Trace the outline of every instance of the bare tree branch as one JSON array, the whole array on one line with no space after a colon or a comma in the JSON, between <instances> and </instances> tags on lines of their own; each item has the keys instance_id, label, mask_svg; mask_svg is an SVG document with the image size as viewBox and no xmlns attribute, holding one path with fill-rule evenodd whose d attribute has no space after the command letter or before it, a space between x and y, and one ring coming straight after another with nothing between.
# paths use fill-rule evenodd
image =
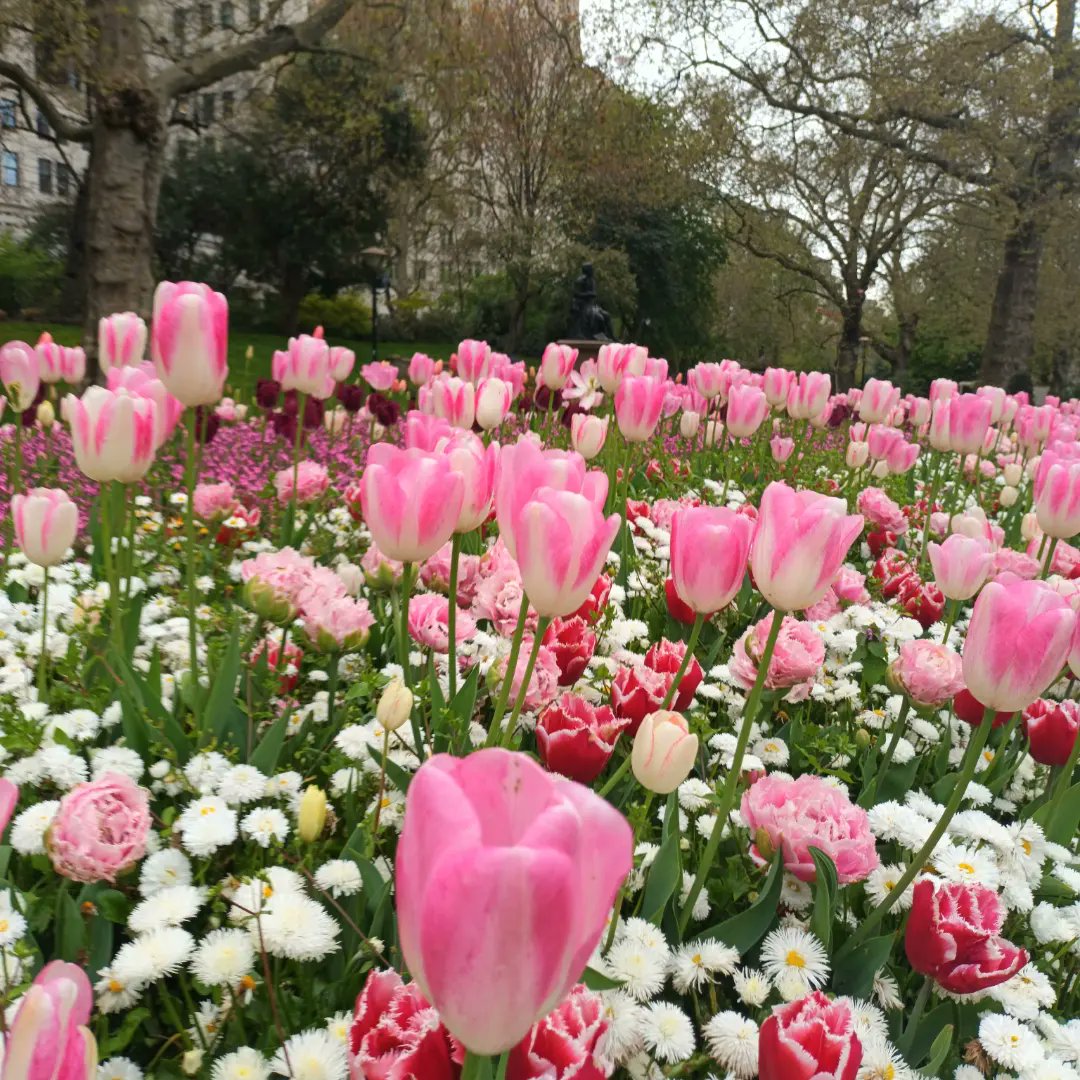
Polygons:
<instances>
[{"instance_id":1,"label":"bare tree branch","mask_svg":"<svg viewBox=\"0 0 1080 1080\"><path fill-rule=\"evenodd\" d=\"M90 140L91 127L88 123L70 121L63 113L52 98L36 80L19 64L0 57L0 78L5 78L25 93L40 110L59 139L83 142Z\"/></svg>"}]
</instances>

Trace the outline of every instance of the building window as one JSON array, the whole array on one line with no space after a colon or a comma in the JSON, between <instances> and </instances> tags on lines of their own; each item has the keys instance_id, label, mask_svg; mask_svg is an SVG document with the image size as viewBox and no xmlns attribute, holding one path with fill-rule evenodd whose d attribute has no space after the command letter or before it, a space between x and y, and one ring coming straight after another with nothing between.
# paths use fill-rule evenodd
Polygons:
<instances>
[{"instance_id":1,"label":"building window","mask_svg":"<svg viewBox=\"0 0 1080 1080\"><path fill-rule=\"evenodd\" d=\"M36 115L36 129L37 133L40 137L47 138L51 135L48 121L43 113L39 110Z\"/></svg>"},{"instance_id":2,"label":"building window","mask_svg":"<svg viewBox=\"0 0 1080 1080\"><path fill-rule=\"evenodd\" d=\"M67 165L62 162L58 162L56 166L56 186L57 194L61 196L68 196L71 184L71 171Z\"/></svg>"},{"instance_id":3,"label":"building window","mask_svg":"<svg viewBox=\"0 0 1080 1080\"><path fill-rule=\"evenodd\" d=\"M213 27L213 4L208 2L204 2L199 4L200 20L200 25L203 33L208 33L212 31Z\"/></svg>"},{"instance_id":4,"label":"building window","mask_svg":"<svg viewBox=\"0 0 1080 1080\"><path fill-rule=\"evenodd\" d=\"M42 194L52 195L53 191L53 164L51 160L46 158L40 158L38 162L39 190Z\"/></svg>"},{"instance_id":5,"label":"building window","mask_svg":"<svg viewBox=\"0 0 1080 1080\"><path fill-rule=\"evenodd\" d=\"M180 7L173 10L172 21L172 35L175 43L181 47L185 44L187 28L187 9Z\"/></svg>"},{"instance_id":6,"label":"building window","mask_svg":"<svg viewBox=\"0 0 1080 1080\"><path fill-rule=\"evenodd\" d=\"M17 125L17 103L15 99L4 98L0 100L0 125L4 128L14 129Z\"/></svg>"},{"instance_id":7,"label":"building window","mask_svg":"<svg viewBox=\"0 0 1080 1080\"><path fill-rule=\"evenodd\" d=\"M221 109L223 118L229 119L233 116L235 108L235 95L233 91L223 91L221 97Z\"/></svg>"},{"instance_id":8,"label":"building window","mask_svg":"<svg viewBox=\"0 0 1080 1080\"><path fill-rule=\"evenodd\" d=\"M248 21L251 26L255 26L261 23L262 18L261 5L261 0L248 0Z\"/></svg>"},{"instance_id":9,"label":"building window","mask_svg":"<svg viewBox=\"0 0 1080 1080\"><path fill-rule=\"evenodd\" d=\"M224 0L220 6L220 24L222 28L231 29L235 26L234 9L231 0Z\"/></svg>"},{"instance_id":10,"label":"building window","mask_svg":"<svg viewBox=\"0 0 1080 1080\"><path fill-rule=\"evenodd\" d=\"M0 180L5 187L18 187L20 183L20 166L18 153L10 151L3 151L0 155Z\"/></svg>"},{"instance_id":11,"label":"building window","mask_svg":"<svg viewBox=\"0 0 1080 1080\"><path fill-rule=\"evenodd\" d=\"M199 124L209 125L215 122L215 97L213 93L205 93L200 96L199 103L198 118Z\"/></svg>"}]
</instances>

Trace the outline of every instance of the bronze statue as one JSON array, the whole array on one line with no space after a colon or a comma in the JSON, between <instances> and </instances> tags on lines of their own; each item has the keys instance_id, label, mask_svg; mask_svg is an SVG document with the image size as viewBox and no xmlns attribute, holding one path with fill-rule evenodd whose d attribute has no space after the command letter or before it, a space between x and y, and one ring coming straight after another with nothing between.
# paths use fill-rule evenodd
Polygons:
<instances>
[{"instance_id":1,"label":"bronze statue","mask_svg":"<svg viewBox=\"0 0 1080 1080\"><path fill-rule=\"evenodd\" d=\"M570 324L568 334L569 339L585 341L610 341L614 339L613 328L610 315L598 304L592 263L584 263L579 276L575 281L571 303Z\"/></svg>"}]
</instances>

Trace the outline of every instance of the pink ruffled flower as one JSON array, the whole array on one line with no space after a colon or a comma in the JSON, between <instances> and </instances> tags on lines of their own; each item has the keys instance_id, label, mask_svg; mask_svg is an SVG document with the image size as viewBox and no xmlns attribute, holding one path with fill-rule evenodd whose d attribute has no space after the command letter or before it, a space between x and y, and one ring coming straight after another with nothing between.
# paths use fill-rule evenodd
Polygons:
<instances>
[{"instance_id":1,"label":"pink ruffled flower","mask_svg":"<svg viewBox=\"0 0 1080 1080\"><path fill-rule=\"evenodd\" d=\"M374 620L366 600L356 600L339 595L316 607L306 609L303 620L304 631L314 647L324 652L338 652L351 651L362 647L367 639Z\"/></svg>"},{"instance_id":2,"label":"pink ruffled flower","mask_svg":"<svg viewBox=\"0 0 1080 1080\"><path fill-rule=\"evenodd\" d=\"M441 654L449 652L449 598L436 593L423 593L410 598L408 616L408 630L411 637L421 645ZM458 645L470 638L476 629L476 623L467 611L459 609L456 614L455 629L455 638Z\"/></svg>"},{"instance_id":3,"label":"pink ruffled flower","mask_svg":"<svg viewBox=\"0 0 1080 1080\"><path fill-rule=\"evenodd\" d=\"M534 1025L524 1040L511 1050L507 1070L507 1080L605 1080L610 1071L596 1055L597 1045L609 1027L603 1001L580 983L572 989L568 997L549 1015Z\"/></svg>"},{"instance_id":4,"label":"pink ruffled flower","mask_svg":"<svg viewBox=\"0 0 1080 1080\"><path fill-rule=\"evenodd\" d=\"M150 820L148 792L126 775L108 772L92 782L78 784L62 799L56 815L46 835L46 845L54 870L63 876L81 882L115 881L118 875L135 864L145 853Z\"/></svg>"},{"instance_id":5,"label":"pink ruffled flower","mask_svg":"<svg viewBox=\"0 0 1080 1080\"><path fill-rule=\"evenodd\" d=\"M881 489L868 486L859 493L857 501L858 510L875 530L883 530L899 535L907 531L908 522L900 507Z\"/></svg>"},{"instance_id":6,"label":"pink ruffled flower","mask_svg":"<svg viewBox=\"0 0 1080 1080\"><path fill-rule=\"evenodd\" d=\"M524 702L524 709L529 712L538 712L557 698L561 690L559 683L560 670L553 651L542 644L538 650L536 660L529 682ZM531 635L523 638L520 652L512 680L509 700L515 701L520 691L533 641ZM505 662L501 665L505 672Z\"/></svg>"},{"instance_id":7,"label":"pink ruffled flower","mask_svg":"<svg viewBox=\"0 0 1080 1080\"><path fill-rule=\"evenodd\" d=\"M294 471L296 476L296 498L299 503L306 504L314 501L322 496L329 486L329 477L326 467L316 462L304 460L295 468L291 466L276 472L275 483L278 501L283 504L292 501L294 492Z\"/></svg>"},{"instance_id":8,"label":"pink ruffled flower","mask_svg":"<svg viewBox=\"0 0 1080 1080\"><path fill-rule=\"evenodd\" d=\"M811 625L785 615L777 640L765 682L765 689L794 688L788 699L794 701L806 699L816 674L824 664L825 650L821 637ZM751 689L757 677L758 665L766 647L774 613L770 613L747 631L735 645L729 665L732 674L745 690Z\"/></svg>"},{"instance_id":9,"label":"pink ruffled flower","mask_svg":"<svg viewBox=\"0 0 1080 1080\"><path fill-rule=\"evenodd\" d=\"M927 707L938 707L944 704L964 688L961 657L947 646L927 640L912 640L901 644L897 659L890 665L889 672L892 682L917 705Z\"/></svg>"},{"instance_id":10,"label":"pink ruffled flower","mask_svg":"<svg viewBox=\"0 0 1080 1080\"><path fill-rule=\"evenodd\" d=\"M808 622L815 623L823 623L843 610L834 589L830 587L823 598L817 603L805 609L805 617Z\"/></svg>"},{"instance_id":11,"label":"pink ruffled flower","mask_svg":"<svg viewBox=\"0 0 1080 1080\"><path fill-rule=\"evenodd\" d=\"M428 588L441 593L448 593L450 577L451 544L447 543L421 565L420 580ZM457 601L461 607L468 607L472 605L480 578L481 556L460 553L458 563L457 592Z\"/></svg>"},{"instance_id":12,"label":"pink ruffled flower","mask_svg":"<svg viewBox=\"0 0 1080 1080\"><path fill-rule=\"evenodd\" d=\"M489 576L483 578L477 586L473 606L473 614L478 618L489 620L499 634L505 637L512 637L517 623L523 591L521 579L515 563L508 567L504 567ZM530 607L525 628L532 633L537 625L537 613Z\"/></svg>"},{"instance_id":13,"label":"pink ruffled flower","mask_svg":"<svg viewBox=\"0 0 1080 1080\"><path fill-rule=\"evenodd\" d=\"M233 485L228 482L213 484L201 484L196 487L194 493L194 508L196 515L205 521L213 521L230 517L237 503Z\"/></svg>"},{"instance_id":14,"label":"pink ruffled flower","mask_svg":"<svg viewBox=\"0 0 1080 1080\"><path fill-rule=\"evenodd\" d=\"M814 881L816 872L809 848L816 847L831 858L836 867L839 883L847 884L863 880L880 864L866 811L852 804L844 792L818 776L805 774L794 780L777 776L767 776L760 779L747 790L742 799L741 814L756 841L751 852L758 861L767 862L772 852L782 848L785 869L804 882Z\"/></svg>"},{"instance_id":15,"label":"pink ruffled flower","mask_svg":"<svg viewBox=\"0 0 1080 1080\"><path fill-rule=\"evenodd\" d=\"M403 563L386 556L373 541L359 561L369 586L375 588L388 588L400 580L403 570Z\"/></svg>"},{"instance_id":16,"label":"pink ruffled flower","mask_svg":"<svg viewBox=\"0 0 1080 1080\"><path fill-rule=\"evenodd\" d=\"M1002 573L1011 573L1024 580L1032 580L1038 577L1041 570L1041 565L1038 559L1032 555L1009 548L1002 548L993 554L993 562L990 577L995 578Z\"/></svg>"},{"instance_id":17,"label":"pink ruffled flower","mask_svg":"<svg viewBox=\"0 0 1080 1080\"><path fill-rule=\"evenodd\" d=\"M865 586L865 574L843 565L834 580L831 587L838 600L843 604L867 604L870 600L870 595Z\"/></svg>"}]
</instances>

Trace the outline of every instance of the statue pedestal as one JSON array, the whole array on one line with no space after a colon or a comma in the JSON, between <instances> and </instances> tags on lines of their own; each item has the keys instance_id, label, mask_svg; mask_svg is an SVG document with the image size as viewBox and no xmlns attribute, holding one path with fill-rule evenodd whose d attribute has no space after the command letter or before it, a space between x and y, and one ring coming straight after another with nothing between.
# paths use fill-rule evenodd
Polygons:
<instances>
[{"instance_id":1,"label":"statue pedestal","mask_svg":"<svg viewBox=\"0 0 1080 1080\"><path fill-rule=\"evenodd\" d=\"M557 344L570 347L578 350L578 360L595 359L601 346L610 343L605 340L585 339L560 339Z\"/></svg>"}]
</instances>

